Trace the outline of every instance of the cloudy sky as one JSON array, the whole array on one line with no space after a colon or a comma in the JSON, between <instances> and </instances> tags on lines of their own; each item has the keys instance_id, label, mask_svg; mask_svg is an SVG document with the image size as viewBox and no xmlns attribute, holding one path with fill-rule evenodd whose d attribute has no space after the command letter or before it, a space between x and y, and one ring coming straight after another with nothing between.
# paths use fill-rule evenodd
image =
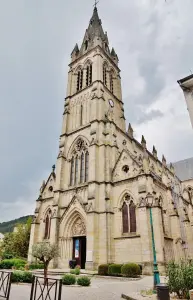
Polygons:
<instances>
[{"instance_id":1,"label":"cloudy sky","mask_svg":"<svg viewBox=\"0 0 193 300\"><path fill-rule=\"evenodd\" d=\"M0 139L0 158L1 174L0 187L1 191L0 202L0 222L24 215L33 213L35 203L42 180L46 178L55 162L58 151L58 141L61 130L63 107L70 54L76 42L80 44L92 13L94 0L7 0L0 0ZM107 30L110 43L118 53L122 72L123 97L127 122L131 122L134 128L136 138L140 140L142 133L146 137L149 150L155 143L159 157L164 153L168 161L176 161L193 156L193 132L182 92L177 84L177 80L190 74L193 69L192 52L193 54L192 22L193 0L132 0L101 0L98 6L99 14L102 21L104 30Z\"/></svg>"}]
</instances>

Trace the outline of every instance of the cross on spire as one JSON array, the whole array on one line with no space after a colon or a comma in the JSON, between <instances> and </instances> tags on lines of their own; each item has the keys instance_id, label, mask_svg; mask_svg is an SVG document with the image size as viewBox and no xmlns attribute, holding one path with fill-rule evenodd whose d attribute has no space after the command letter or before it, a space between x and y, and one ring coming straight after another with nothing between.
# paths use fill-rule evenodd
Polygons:
<instances>
[{"instance_id":1,"label":"cross on spire","mask_svg":"<svg viewBox=\"0 0 193 300\"><path fill-rule=\"evenodd\" d=\"M96 8L98 3L100 2L96 0L95 0L94 7Z\"/></svg>"}]
</instances>

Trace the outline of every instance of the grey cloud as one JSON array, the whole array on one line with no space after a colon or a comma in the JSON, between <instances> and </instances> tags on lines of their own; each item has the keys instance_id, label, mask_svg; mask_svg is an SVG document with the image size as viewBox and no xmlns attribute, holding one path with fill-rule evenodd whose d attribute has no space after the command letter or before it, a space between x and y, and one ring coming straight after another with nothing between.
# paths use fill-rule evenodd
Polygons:
<instances>
[{"instance_id":1,"label":"grey cloud","mask_svg":"<svg viewBox=\"0 0 193 300\"><path fill-rule=\"evenodd\" d=\"M145 123L156 118L162 117L164 114L159 110L151 110L150 112L146 113L144 113L141 117L137 118L136 123L138 124Z\"/></svg>"}]
</instances>

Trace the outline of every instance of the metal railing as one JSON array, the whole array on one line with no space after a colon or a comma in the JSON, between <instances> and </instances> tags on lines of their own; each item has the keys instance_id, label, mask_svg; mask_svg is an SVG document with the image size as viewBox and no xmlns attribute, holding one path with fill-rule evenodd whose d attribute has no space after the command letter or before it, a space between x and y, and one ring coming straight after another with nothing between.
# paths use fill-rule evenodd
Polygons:
<instances>
[{"instance_id":1,"label":"metal railing","mask_svg":"<svg viewBox=\"0 0 193 300\"><path fill-rule=\"evenodd\" d=\"M61 300L62 286L62 280L60 279L56 279L50 278L44 279L44 277L33 276L33 278L31 290L30 300Z\"/></svg>"},{"instance_id":2,"label":"metal railing","mask_svg":"<svg viewBox=\"0 0 193 300\"><path fill-rule=\"evenodd\" d=\"M0 271L0 296L1 300L3 298L7 300L9 300L11 284L11 280L12 274L11 272Z\"/></svg>"}]
</instances>

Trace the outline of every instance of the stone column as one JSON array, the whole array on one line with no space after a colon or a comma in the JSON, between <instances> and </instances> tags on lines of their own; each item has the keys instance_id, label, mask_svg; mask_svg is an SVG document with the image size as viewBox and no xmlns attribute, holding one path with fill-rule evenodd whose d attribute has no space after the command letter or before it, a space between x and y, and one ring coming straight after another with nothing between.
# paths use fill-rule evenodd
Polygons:
<instances>
[{"instance_id":1,"label":"stone column","mask_svg":"<svg viewBox=\"0 0 193 300\"><path fill-rule=\"evenodd\" d=\"M58 206L56 205L53 206L53 211L51 220L50 237L50 244L55 244L59 245L59 236L58 238L59 232L59 223L58 210ZM54 258L56 259L53 259L51 265L50 263L50 267L57 268L58 266L58 258Z\"/></svg>"}]
</instances>

